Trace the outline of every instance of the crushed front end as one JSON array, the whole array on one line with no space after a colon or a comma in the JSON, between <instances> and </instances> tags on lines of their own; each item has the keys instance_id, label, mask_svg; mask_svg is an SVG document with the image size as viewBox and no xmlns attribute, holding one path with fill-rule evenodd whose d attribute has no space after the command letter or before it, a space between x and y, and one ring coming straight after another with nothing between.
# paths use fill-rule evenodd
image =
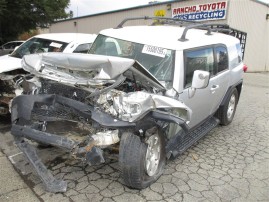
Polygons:
<instances>
[{"instance_id":1,"label":"crushed front end","mask_svg":"<svg viewBox=\"0 0 269 202\"><path fill-rule=\"evenodd\" d=\"M189 109L182 103L173 98L163 96L166 89L150 73L146 71L134 60L128 59L91 55L51 54L25 56L23 62L23 68L31 73L21 81L18 89L23 93L13 100L11 109L12 115L12 127L11 132L18 146L27 157L50 192L65 192L68 184L64 181L55 179L40 160L35 149L28 140L65 149L73 157L91 165L99 164L105 162L104 150L117 146L124 132L131 131L140 136L144 136L146 130L157 125L161 128L167 127L167 123L174 123L187 130L186 121L180 117L175 115L172 111L189 116ZM59 135L50 129L50 124L64 121L77 124L83 132L79 133L67 131Z\"/></svg>"},{"instance_id":2,"label":"crushed front end","mask_svg":"<svg viewBox=\"0 0 269 202\"><path fill-rule=\"evenodd\" d=\"M21 69L17 69L17 70L10 71L8 72L4 72L0 73L0 115L4 115L9 114L9 107L13 98L20 92L16 92L16 88L17 84L25 74L26 73L25 71Z\"/></svg>"}]
</instances>

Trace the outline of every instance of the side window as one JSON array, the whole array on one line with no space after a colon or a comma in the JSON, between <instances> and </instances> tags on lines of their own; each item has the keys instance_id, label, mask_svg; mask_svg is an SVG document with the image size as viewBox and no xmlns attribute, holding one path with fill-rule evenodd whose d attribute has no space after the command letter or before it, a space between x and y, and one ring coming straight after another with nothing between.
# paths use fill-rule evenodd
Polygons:
<instances>
[{"instance_id":1,"label":"side window","mask_svg":"<svg viewBox=\"0 0 269 202\"><path fill-rule=\"evenodd\" d=\"M84 43L86 44L81 44L72 52L75 53L88 53L89 50L91 46L91 43Z\"/></svg>"},{"instance_id":2,"label":"side window","mask_svg":"<svg viewBox=\"0 0 269 202\"><path fill-rule=\"evenodd\" d=\"M211 75L214 75L216 73L216 69L214 67L214 59L213 48L200 48L202 49L189 50L185 52L185 87L189 87L191 85L193 74L195 70L202 70L210 72Z\"/></svg>"},{"instance_id":3,"label":"side window","mask_svg":"<svg viewBox=\"0 0 269 202\"><path fill-rule=\"evenodd\" d=\"M215 48L216 58L216 63L218 68L218 72L224 71L224 70L228 69L228 55L227 50L226 48L222 46L219 46Z\"/></svg>"},{"instance_id":4,"label":"side window","mask_svg":"<svg viewBox=\"0 0 269 202\"><path fill-rule=\"evenodd\" d=\"M18 42L17 41L16 46L20 46L22 43L23 42Z\"/></svg>"},{"instance_id":5,"label":"side window","mask_svg":"<svg viewBox=\"0 0 269 202\"><path fill-rule=\"evenodd\" d=\"M239 43L230 47L229 48L229 55L230 67L233 68L237 67L242 61L242 53L240 44Z\"/></svg>"},{"instance_id":6,"label":"side window","mask_svg":"<svg viewBox=\"0 0 269 202\"><path fill-rule=\"evenodd\" d=\"M4 45L4 49L11 49L15 48L13 43L8 43Z\"/></svg>"},{"instance_id":7,"label":"side window","mask_svg":"<svg viewBox=\"0 0 269 202\"><path fill-rule=\"evenodd\" d=\"M236 44L236 46L238 57L238 63L239 65L242 61L242 53L241 46L238 42L238 44Z\"/></svg>"}]
</instances>

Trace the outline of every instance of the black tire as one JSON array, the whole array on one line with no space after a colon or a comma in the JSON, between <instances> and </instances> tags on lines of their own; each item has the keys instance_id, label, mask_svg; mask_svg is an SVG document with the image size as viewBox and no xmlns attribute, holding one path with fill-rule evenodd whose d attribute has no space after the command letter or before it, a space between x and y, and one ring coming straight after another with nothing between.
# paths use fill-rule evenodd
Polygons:
<instances>
[{"instance_id":1,"label":"black tire","mask_svg":"<svg viewBox=\"0 0 269 202\"><path fill-rule=\"evenodd\" d=\"M124 133L121 138L119 153L119 162L121 170L121 173L124 183L129 187L137 189L142 189L148 187L160 177L164 170L165 163L166 159L165 154L165 144L163 134L162 136L159 132L156 128L158 136L160 143L160 154L159 163L156 172L151 176L148 175L146 169L146 156L148 145L140 140L140 138L132 133L128 132Z\"/></svg>"},{"instance_id":2,"label":"black tire","mask_svg":"<svg viewBox=\"0 0 269 202\"><path fill-rule=\"evenodd\" d=\"M218 115L219 121L220 119L220 124L225 126L231 123L234 117L236 110L236 109L238 102L238 92L236 88L232 89L229 95L226 100L224 105L220 107ZM231 104L235 105L233 106L235 107L231 107Z\"/></svg>"}]
</instances>

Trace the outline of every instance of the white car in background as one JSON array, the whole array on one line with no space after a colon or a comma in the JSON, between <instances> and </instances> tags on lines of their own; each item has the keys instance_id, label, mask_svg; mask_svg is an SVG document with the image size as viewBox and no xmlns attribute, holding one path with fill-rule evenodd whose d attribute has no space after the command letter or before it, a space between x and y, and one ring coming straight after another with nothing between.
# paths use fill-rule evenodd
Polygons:
<instances>
[{"instance_id":1,"label":"white car in background","mask_svg":"<svg viewBox=\"0 0 269 202\"><path fill-rule=\"evenodd\" d=\"M96 37L95 34L69 33L49 33L47 34L43 34L37 35L33 37L26 41L14 51L9 55L5 55L0 57L0 115L9 113L8 110L8 105L13 97L15 96L14 87L21 77L27 73L22 68L21 62L24 55L51 52L76 53L87 53Z\"/></svg>"},{"instance_id":2,"label":"white car in background","mask_svg":"<svg viewBox=\"0 0 269 202\"><path fill-rule=\"evenodd\" d=\"M0 47L0 56L12 53L16 47L20 46L23 42L24 44L24 41L12 41L8 42L4 44L1 46Z\"/></svg>"},{"instance_id":3,"label":"white car in background","mask_svg":"<svg viewBox=\"0 0 269 202\"><path fill-rule=\"evenodd\" d=\"M78 53L87 53L96 36L95 34L70 33L51 33L47 34L42 34L35 36L31 38L25 42L11 54L0 57L0 73L13 71L11 70L21 69L21 60L24 55L39 53L50 52Z\"/></svg>"}]
</instances>

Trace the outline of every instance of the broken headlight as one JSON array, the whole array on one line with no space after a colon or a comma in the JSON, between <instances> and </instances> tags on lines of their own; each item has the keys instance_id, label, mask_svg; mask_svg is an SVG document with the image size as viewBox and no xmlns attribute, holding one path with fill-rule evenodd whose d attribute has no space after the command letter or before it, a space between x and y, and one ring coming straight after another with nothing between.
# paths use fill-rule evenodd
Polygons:
<instances>
[{"instance_id":1,"label":"broken headlight","mask_svg":"<svg viewBox=\"0 0 269 202\"><path fill-rule=\"evenodd\" d=\"M150 94L141 91L137 92L127 93L113 89L109 92L105 94L100 95L97 101L98 104L102 106L102 108L104 111L125 121L130 121L130 122L134 121L140 117L145 113L151 109L153 108L154 104L152 100L151 98L150 100Z\"/></svg>"},{"instance_id":2,"label":"broken headlight","mask_svg":"<svg viewBox=\"0 0 269 202\"><path fill-rule=\"evenodd\" d=\"M150 98L150 94L143 92L139 91L141 92L137 92L129 93L124 95L119 99L120 101L120 118L127 121L133 121L137 119L147 112L148 111L153 108L154 104Z\"/></svg>"},{"instance_id":3,"label":"broken headlight","mask_svg":"<svg viewBox=\"0 0 269 202\"><path fill-rule=\"evenodd\" d=\"M123 103L123 108L126 114L130 114L130 116L135 115L137 115L141 113L141 105L137 103Z\"/></svg>"}]
</instances>

